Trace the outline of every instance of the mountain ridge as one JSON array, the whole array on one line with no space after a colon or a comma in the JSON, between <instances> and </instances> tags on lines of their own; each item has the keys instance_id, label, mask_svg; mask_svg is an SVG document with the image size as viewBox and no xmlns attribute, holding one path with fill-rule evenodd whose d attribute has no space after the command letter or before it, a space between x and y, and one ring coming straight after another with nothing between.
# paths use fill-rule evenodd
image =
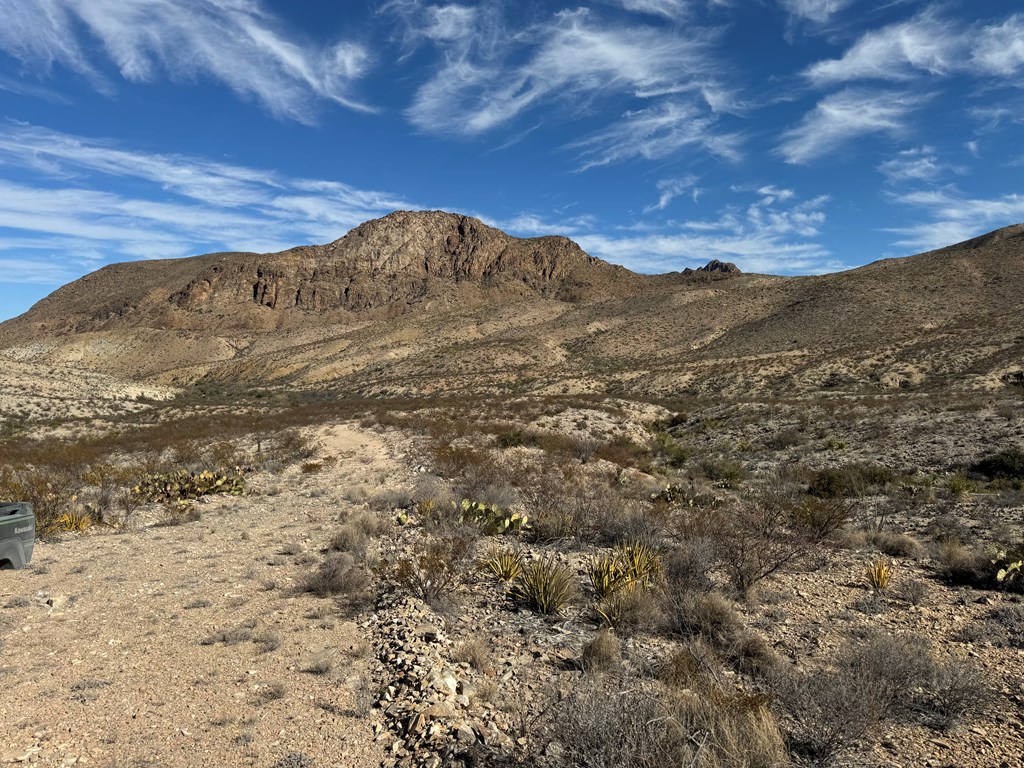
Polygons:
<instances>
[{"instance_id":1,"label":"mountain ridge","mask_svg":"<svg viewBox=\"0 0 1024 768\"><path fill-rule=\"evenodd\" d=\"M79 367L127 378L181 384L203 378L335 388L364 394L565 388L575 391L696 392L810 391L828 387L996 387L1024 366L1021 341L1014 318L1024 311L1024 225L1014 225L959 244L902 259L885 259L847 272L798 278L736 273L733 266L712 260L703 269L657 275L638 274L588 255L567 237L515 238L468 216L436 212L397 212L362 225L327 245L301 246L274 254L230 252L172 260L111 265L59 289L20 317L0 324L0 356Z\"/></svg>"}]
</instances>

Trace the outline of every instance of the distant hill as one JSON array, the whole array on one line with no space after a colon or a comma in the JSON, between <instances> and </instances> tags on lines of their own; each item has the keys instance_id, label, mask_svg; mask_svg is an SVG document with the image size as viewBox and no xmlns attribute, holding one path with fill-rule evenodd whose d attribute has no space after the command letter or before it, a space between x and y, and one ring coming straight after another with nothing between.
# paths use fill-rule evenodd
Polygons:
<instances>
[{"instance_id":1,"label":"distant hill","mask_svg":"<svg viewBox=\"0 0 1024 768\"><path fill-rule=\"evenodd\" d=\"M359 226L332 244L298 247L276 254L220 253L175 260L133 262L105 267L57 290L21 316L0 325L0 356L10 360L83 368L123 378L182 384L209 377L253 385L331 386L353 394L450 394L465 391L518 392L604 391L659 395L835 391L881 388L994 388L1012 385L1024 365L1024 225L1012 226L948 248L825 276L787 277L741 274L734 265L711 261L705 269L645 276L590 256L564 237L518 239L469 217L441 212L398 212Z\"/></svg>"}]
</instances>

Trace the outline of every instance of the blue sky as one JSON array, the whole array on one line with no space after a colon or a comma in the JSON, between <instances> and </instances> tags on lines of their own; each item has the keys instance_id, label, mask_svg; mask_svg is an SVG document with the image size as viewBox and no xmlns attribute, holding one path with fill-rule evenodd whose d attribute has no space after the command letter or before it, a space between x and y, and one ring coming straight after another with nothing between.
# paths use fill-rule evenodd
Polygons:
<instances>
[{"instance_id":1,"label":"blue sky","mask_svg":"<svg viewBox=\"0 0 1024 768\"><path fill-rule=\"evenodd\" d=\"M0 0L0 285L0 320L15 315L64 282L111 262L232 250L273 251L303 243L332 241L360 222L399 209L446 209L475 215L516 235L569 234L592 254L643 272L670 271L720 258L752 271L786 274L826 272L938 247L1024 219L1024 12L1016 1L947 2L836 0L611 0L442 4L411 0L330 2L251 0Z\"/></svg>"}]
</instances>

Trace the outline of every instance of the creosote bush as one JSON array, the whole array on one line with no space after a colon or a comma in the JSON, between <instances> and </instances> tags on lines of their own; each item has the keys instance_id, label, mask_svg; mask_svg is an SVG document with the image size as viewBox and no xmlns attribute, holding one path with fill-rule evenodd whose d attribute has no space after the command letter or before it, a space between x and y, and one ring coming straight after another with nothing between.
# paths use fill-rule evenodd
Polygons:
<instances>
[{"instance_id":1,"label":"creosote bush","mask_svg":"<svg viewBox=\"0 0 1024 768\"><path fill-rule=\"evenodd\" d=\"M918 636L874 635L860 641L852 641L836 655L831 666L803 671L786 665L772 668L766 688L775 694L789 749L807 765L831 766L886 719L920 718L926 724L947 729L987 700L987 690L977 669L960 663L943 664L935 660L928 639Z\"/></svg>"},{"instance_id":2,"label":"creosote bush","mask_svg":"<svg viewBox=\"0 0 1024 768\"><path fill-rule=\"evenodd\" d=\"M472 542L470 538L455 533L444 535L437 535L425 541L418 542L410 556L399 562L393 569L393 577L400 587L429 604L437 606L448 600L458 584L464 565L469 559Z\"/></svg>"}]
</instances>

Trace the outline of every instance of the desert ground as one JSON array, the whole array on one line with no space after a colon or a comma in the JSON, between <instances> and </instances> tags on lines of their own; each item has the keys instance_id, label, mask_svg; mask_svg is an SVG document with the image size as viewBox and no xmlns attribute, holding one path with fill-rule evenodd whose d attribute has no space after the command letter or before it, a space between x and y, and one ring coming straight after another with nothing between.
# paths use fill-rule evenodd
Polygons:
<instances>
[{"instance_id":1,"label":"desert ground","mask_svg":"<svg viewBox=\"0 0 1024 768\"><path fill-rule=\"evenodd\" d=\"M29 569L0 572L4 711L0 732L3 764L132 766L679 765L710 766L1024 766L1024 607L1019 580L995 581L993 559L1019 558L1024 512L1023 477L986 475L983 459L1024 445L1024 401L1018 391L942 397L881 390L873 395L659 402L598 396L348 401L284 393L253 398L198 389L79 399L76 410L59 405L71 394L41 382L33 396L44 400L7 423L1 495L35 495L42 536ZM203 472L230 482L200 488Z\"/></svg>"}]
</instances>

